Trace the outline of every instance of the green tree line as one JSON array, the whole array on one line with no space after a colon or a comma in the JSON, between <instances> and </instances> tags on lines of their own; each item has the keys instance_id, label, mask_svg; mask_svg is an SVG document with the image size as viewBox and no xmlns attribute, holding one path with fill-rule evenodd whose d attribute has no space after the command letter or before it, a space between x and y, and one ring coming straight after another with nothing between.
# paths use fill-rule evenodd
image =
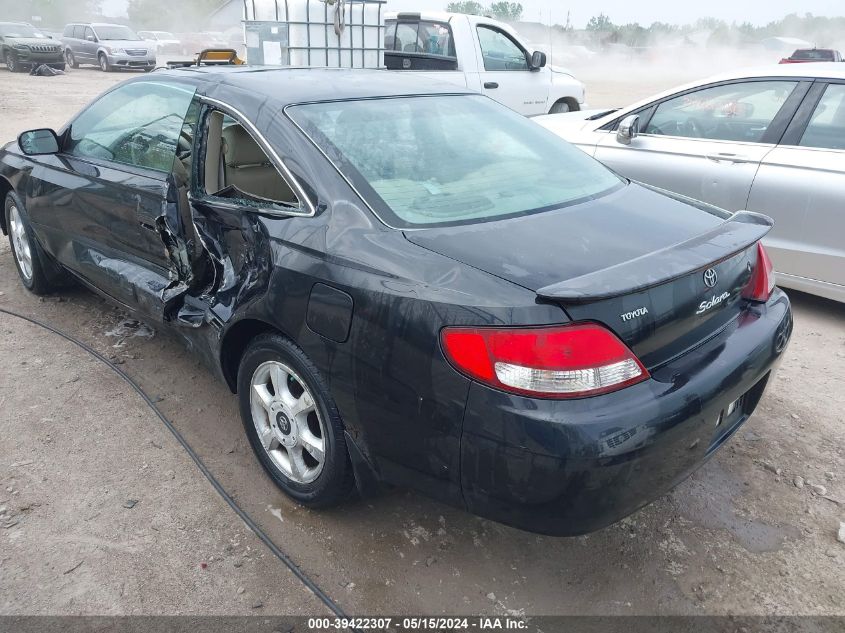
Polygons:
<instances>
[{"instance_id":1,"label":"green tree line","mask_svg":"<svg viewBox=\"0 0 845 633\"><path fill-rule=\"evenodd\" d=\"M513 2L494 2L487 7L478 2L472 1L450 2L446 8L447 12L490 16L497 19L505 21L518 21L522 18L523 12L523 8L522 4Z\"/></svg>"},{"instance_id":2,"label":"green tree line","mask_svg":"<svg viewBox=\"0 0 845 633\"><path fill-rule=\"evenodd\" d=\"M799 15L795 13L787 15L782 19L759 26L748 23L728 22L710 17L701 18L692 23L681 25L656 22L646 27L637 23L615 24L608 15L602 13L589 19L585 30L604 36L604 41L621 43L631 46L643 46L656 40L659 36L672 35L682 36L704 31L709 32L708 44L736 45L746 42L755 42L769 37L784 36L797 37L821 46L829 45L845 39L845 17L833 17L815 16L810 13ZM556 28L564 30L559 24Z\"/></svg>"}]
</instances>

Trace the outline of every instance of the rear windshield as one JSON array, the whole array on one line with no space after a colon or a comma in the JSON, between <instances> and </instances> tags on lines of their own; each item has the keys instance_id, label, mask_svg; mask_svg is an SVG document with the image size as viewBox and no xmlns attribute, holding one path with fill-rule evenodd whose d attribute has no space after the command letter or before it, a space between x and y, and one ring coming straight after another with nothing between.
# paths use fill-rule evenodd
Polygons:
<instances>
[{"instance_id":1,"label":"rear windshield","mask_svg":"<svg viewBox=\"0 0 845 633\"><path fill-rule=\"evenodd\" d=\"M602 195L624 184L622 179L593 159L530 120L482 96L462 95L363 100L309 104L290 107L287 112L374 208L385 223L396 228L436 226L467 223L536 213Z\"/></svg>"},{"instance_id":2,"label":"rear windshield","mask_svg":"<svg viewBox=\"0 0 845 633\"><path fill-rule=\"evenodd\" d=\"M834 58L833 51L829 50L822 50L815 49L811 50L797 50L791 58L799 60L831 60Z\"/></svg>"},{"instance_id":3,"label":"rear windshield","mask_svg":"<svg viewBox=\"0 0 845 633\"><path fill-rule=\"evenodd\" d=\"M140 39L134 31L128 27L122 26L97 26L96 31L97 35L100 40L138 40Z\"/></svg>"},{"instance_id":4,"label":"rear windshield","mask_svg":"<svg viewBox=\"0 0 845 633\"><path fill-rule=\"evenodd\" d=\"M0 24L0 36L15 38L28 38L47 39L47 36L30 25L22 24Z\"/></svg>"}]
</instances>

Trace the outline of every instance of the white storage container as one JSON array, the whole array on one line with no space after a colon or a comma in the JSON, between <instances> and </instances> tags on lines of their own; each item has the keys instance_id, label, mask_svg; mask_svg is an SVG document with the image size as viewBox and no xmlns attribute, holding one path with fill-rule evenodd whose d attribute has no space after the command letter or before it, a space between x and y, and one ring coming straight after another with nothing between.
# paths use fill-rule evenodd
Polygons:
<instances>
[{"instance_id":1,"label":"white storage container","mask_svg":"<svg viewBox=\"0 0 845 633\"><path fill-rule=\"evenodd\" d=\"M248 62L252 64L354 68L382 68L384 64L384 17L386 0L286 0L245 0L245 14L244 27Z\"/></svg>"}]
</instances>

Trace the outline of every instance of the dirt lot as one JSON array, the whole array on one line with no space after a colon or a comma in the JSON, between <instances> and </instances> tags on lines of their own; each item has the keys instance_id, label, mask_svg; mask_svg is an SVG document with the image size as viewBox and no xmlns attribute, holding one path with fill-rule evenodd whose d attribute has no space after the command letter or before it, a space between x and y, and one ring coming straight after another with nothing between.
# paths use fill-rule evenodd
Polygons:
<instances>
[{"instance_id":1,"label":"dirt lot","mask_svg":"<svg viewBox=\"0 0 845 633\"><path fill-rule=\"evenodd\" d=\"M321 514L296 506L274 488L252 456L239 421L235 398L178 345L164 336L122 323L126 317L84 290L70 290L42 301L21 290L6 241L0 247L0 306L40 318L76 336L118 362L154 398L233 496L318 584L350 613L638 614L845 614L845 545L837 542L839 522L845 520L845 306L792 292L796 315L795 335L782 366L755 415L711 462L671 493L621 523L591 535L572 539L546 538L503 527L401 490ZM0 436L0 588L0 613L107 614L244 613L259 609L263 613L323 613L322 608L261 545L221 501L154 415L114 376L59 338L6 316L0 317L0 401L3 413ZM11 139L24 128L61 125L78 107L124 76L80 69L60 78L15 77L0 69L0 140ZM593 90L592 106L620 105L666 86L636 81ZM122 507L129 498L139 502L131 509Z\"/></svg>"}]
</instances>

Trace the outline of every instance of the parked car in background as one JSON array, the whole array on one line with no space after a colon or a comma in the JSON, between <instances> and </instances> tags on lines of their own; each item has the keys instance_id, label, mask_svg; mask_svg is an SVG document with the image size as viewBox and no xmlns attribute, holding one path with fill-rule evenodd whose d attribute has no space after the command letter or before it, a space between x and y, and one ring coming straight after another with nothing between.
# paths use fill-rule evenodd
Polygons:
<instances>
[{"instance_id":1,"label":"parked car in background","mask_svg":"<svg viewBox=\"0 0 845 633\"><path fill-rule=\"evenodd\" d=\"M177 53L182 53L182 43L173 33L162 31L139 31L138 35L155 48L155 51L160 54Z\"/></svg>"},{"instance_id":2,"label":"parked car in background","mask_svg":"<svg viewBox=\"0 0 845 633\"><path fill-rule=\"evenodd\" d=\"M195 55L206 49L218 48L231 48L225 37L222 33L205 33L181 33L176 36L180 42L180 53L184 55Z\"/></svg>"},{"instance_id":3,"label":"parked car in background","mask_svg":"<svg viewBox=\"0 0 845 633\"><path fill-rule=\"evenodd\" d=\"M367 493L383 482L406 485L485 517L545 534L574 535L602 528L666 493L710 458L752 415L784 354L793 328L789 299L775 285L762 239L772 220L750 212L732 214L628 181L521 115L463 87L381 70L254 69L247 67L195 67L121 82L58 130L31 130L0 150L0 184L12 256L23 286L41 295L66 274L184 342L238 395L243 426L258 460L278 487L302 504L320 508L341 502L354 486Z\"/></svg>"},{"instance_id":4,"label":"parked car in background","mask_svg":"<svg viewBox=\"0 0 845 633\"><path fill-rule=\"evenodd\" d=\"M81 64L90 64L99 66L104 72L120 69L141 69L148 73L156 67L156 52L154 47L140 37L126 25L101 23L75 23L65 26L62 41L66 62L75 69Z\"/></svg>"},{"instance_id":5,"label":"parked car in background","mask_svg":"<svg viewBox=\"0 0 845 633\"><path fill-rule=\"evenodd\" d=\"M797 49L790 57L781 59L779 64L801 63L824 62L843 62L842 54L838 50L832 49L814 49Z\"/></svg>"},{"instance_id":6,"label":"parked car in background","mask_svg":"<svg viewBox=\"0 0 845 633\"><path fill-rule=\"evenodd\" d=\"M33 67L45 64L59 70L65 70L65 63L61 44L30 24L11 22L0 22L0 59L7 67L10 72L17 72L30 71Z\"/></svg>"},{"instance_id":7,"label":"parked car in background","mask_svg":"<svg viewBox=\"0 0 845 633\"><path fill-rule=\"evenodd\" d=\"M845 302L845 123L845 64L815 64L811 65L783 65L733 72L670 90L623 109L541 117L536 121L627 177L672 191L733 211L746 209L772 216L776 225L765 240L782 286Z\"/></svg>"},{"instance_id":8,"label":"parked car in background","mask_svg":"<svg viewBox=\"0 0 845 633\"><path fill-rule=\"evenodd\" d=\"M529 116L579 110L584 106L585 86L564 69L547 66L546 54L538 51L531 52L515 30L508 25L489 18L462 14L425 12L390 14L386 17L385 64L388 69L429 75L433 78L458 84L484 94L522 114Z\"/></svg>"}]
</instances>

